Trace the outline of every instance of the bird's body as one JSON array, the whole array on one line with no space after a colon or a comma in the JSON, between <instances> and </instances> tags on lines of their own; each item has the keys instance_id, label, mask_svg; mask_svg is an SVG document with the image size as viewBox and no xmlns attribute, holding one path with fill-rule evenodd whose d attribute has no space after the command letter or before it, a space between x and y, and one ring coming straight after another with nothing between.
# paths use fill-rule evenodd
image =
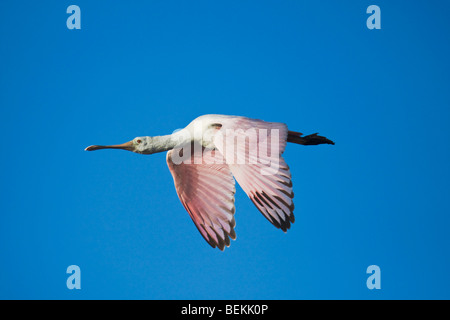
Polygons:
<instances>
[{"instance_id":1,"label":"bird's body","mask_svg":"<svg viewBox=\"0 0 450 320\"><path fill-rule=\"evenodd\" d=\"M288 130L284 123L270 122L237 116L215 115L205 115L197 118L184 128L170 135L151 137L138 137L125 144L109 146L91 146L85 149L89 151L108 148L123 149L143 154L167 151L167 163L173 177L176 190L180 200L201 234L209 244L222 250L230 244L230 239L236 239L234 212L235 179L262 214L276 227L286 231L294 221L293 208L294 210L291 173L282 156L287 142L306 145L327 144L335 144L331 141L316 134L304 136L300 133Z\"/></svg>"}]
</instances>

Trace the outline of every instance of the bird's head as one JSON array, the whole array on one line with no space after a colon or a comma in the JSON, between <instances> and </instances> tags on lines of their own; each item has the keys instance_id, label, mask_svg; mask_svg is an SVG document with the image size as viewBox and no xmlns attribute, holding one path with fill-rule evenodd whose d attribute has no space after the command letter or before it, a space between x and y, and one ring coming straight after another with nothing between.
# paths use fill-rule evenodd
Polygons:
<instances>
[{"instance_id":1,"label":"bird's head","mask_svg":"<svg viewBox=\"0 0 450 320\"><path fill-rule=\"evenodd\" d=\"M107 146L99 145L92 145L86 148L85 151L93 151L103 149L119 149L131 151L136 153L145 154L152 154L152 137L144 136L146 137L137 137L130 141L122 144L116 145L105 145Z\"/></svg>"}]
</instances>

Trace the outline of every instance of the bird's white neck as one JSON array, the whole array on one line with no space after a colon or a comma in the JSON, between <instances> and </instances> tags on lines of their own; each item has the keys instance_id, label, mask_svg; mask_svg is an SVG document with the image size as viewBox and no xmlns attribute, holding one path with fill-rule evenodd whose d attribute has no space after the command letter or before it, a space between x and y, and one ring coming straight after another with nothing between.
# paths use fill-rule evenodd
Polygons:
<instances>
[{"instance_id":1,"label":"bird's white neck","mask_svg":"<svg viewBox=\"0 0 450 320\"><path fill-rule=\"evenodd\" d=\"M140 153L146 154L150 154L168 151L178 146L181 146L190 141L190 137L186 136L184 129L179 131L172 133L174 134L160 136L148 137L149 143L145 147Z\"/></svg>"},{"instance_id":2,"label":"bird's white neck","mask_svg":"<svg viewBox=\"0 0 450 320\"><path fill-rule=\"evenodd\" d=\"M167 151L172 149L176 146L176 142L172 137L172 135L166 135L162 136L156 136L152 137L152 142L150 147L153 151L152 153L162 152Z\"/></svg>"}]
</instances>

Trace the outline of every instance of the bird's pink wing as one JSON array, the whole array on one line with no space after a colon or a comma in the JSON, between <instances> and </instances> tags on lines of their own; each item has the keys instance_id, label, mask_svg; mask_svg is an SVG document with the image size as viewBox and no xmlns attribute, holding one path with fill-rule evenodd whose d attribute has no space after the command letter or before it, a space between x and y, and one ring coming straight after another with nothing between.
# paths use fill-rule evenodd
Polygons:
<instances>
[{"instance_id":1,"label":"bird's pink wing","mask_svg":"<svg viewBox=\"0 0 450 320\"><path fill-rule=\"evenodd\" d=\"M273 123L240 117L230 120L224 121L221 128L215 136L214 142L218 150L223 154L230 169L236 180L262 214L275 226L286 232L295 220L293 212L294 208L291 175L288 165L281 156L286 146L287 134L287 125L280 123Z\"/></svg>"},{"instance_id":2,"label":"bird's pink wing","mask_svg":"<svg viewBox=\"0 0 450 320\"><path fill-rule=\"evenodd\" d=\"M167 154L167 163L173 177L175 186L179 199L187 211L201 234L204 238L213 248L217 247L222 250L230 244L230 238L234 240L236 236L234 229L235 223L234 217L235 209L234 203L235 185L234 179L227 164L214 164L215 159L222 156L218 151L204 150L202 158L202 152L192 153L190 159L190 163L180 162L178 157L174 162L174 156L178 156L180 152L184 152L180 149L172 149Z\"/></svg>"}]
</instances>

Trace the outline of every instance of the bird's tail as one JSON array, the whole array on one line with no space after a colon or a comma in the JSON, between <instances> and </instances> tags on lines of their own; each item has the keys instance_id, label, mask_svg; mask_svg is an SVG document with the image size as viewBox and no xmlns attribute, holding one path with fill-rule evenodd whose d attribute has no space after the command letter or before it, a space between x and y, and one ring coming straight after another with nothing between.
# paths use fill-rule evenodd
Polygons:
<instances>
[{"instance_id":1,"label":"bird's tail","mask_svg":"<svg viewBox=\"0 0 450 320\"><path fill-rule=\"evenodd\" d=\"M325 137L317 135L319 134L317 133L311 134L306 136L302 136L302 133L292 131L288 131L288 133L287 142L296 143L296 144L305 145L313 145L326 144L330 144L334 145L335 143Z\"/></svg>"}]
</instances>

